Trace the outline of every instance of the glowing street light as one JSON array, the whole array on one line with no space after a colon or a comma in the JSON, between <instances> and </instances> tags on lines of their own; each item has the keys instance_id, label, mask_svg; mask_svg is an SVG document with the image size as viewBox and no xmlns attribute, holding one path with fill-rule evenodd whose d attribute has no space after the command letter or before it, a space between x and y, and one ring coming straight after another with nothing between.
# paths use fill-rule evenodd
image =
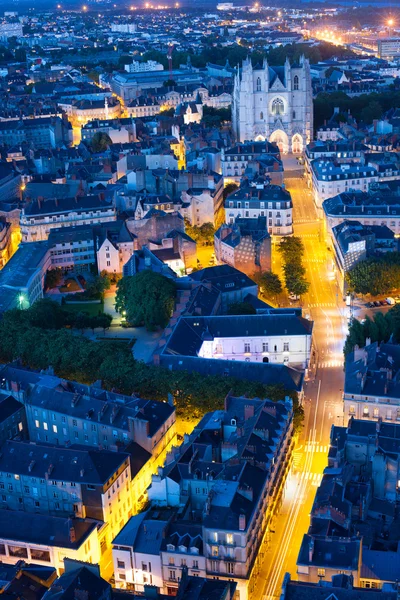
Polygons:
<instances>
[{"instance_id":1,"label":"glowing street light","mask_svg":"<svg viewBox=\"0 0 400 600\"><path fill-rule=\"evenodd\" d=\"M87 5L83 5L82 9L85 13L86 12L88 8Z\"/></svg>"},{"instance_id":2,"label":"glowing street light","mask_svg":"<svg viewBox=\"0 0 400 600\"><path fill-rule=\"evenodd\" d=\"M388 21L389 28L390 26L391 28L394 24L394 21L391 17Z\"/></svg>"}]
</instances>

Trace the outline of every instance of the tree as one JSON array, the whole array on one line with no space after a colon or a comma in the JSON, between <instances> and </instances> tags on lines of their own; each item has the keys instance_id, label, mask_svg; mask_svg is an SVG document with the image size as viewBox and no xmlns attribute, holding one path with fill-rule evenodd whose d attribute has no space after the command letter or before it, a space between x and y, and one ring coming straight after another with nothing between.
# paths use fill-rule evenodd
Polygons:
<instances>
[{"instance_id":1,"label":"tree","mask_svg":"<svg viewBox=\"0 0 400 600\"><path fill-rule=\"evenodd\" d=\"M272 272L265 272L260 274L257 278L257 282L262 289L266 296L274 298L281 294L283 289L281 281L278 275Z\"/></svg>"},{"instance_id":2,"label":"tree","mask_svg":"<svg viewBox=\"0 0 400 600\"><path fill-rule=\"evenodd\" d=\"M96 132L93 137L90 144L93 152L98 153L106 151L112 143L112 141L110 137L107 133L103 132Z\"/></svg>"},{"instance_id":3,"label":"tree","mask_svg":"<svg viewBox=\"0 0 400 600\"><path fill-rule=\"evenodd\" d=\"M163 85L166 88L176 87L176 83L173 79L169 79L165 81L164 80Z\"/></svg>"},{"instance_id":4,"label":"tree","mask_svg":"<svg viewBox=\"0 0 400 600\"><path fill-rule=\"evenodd\" d=\"M282 255L285 262L298 262L302 259L304 252L304 247L302 242L300 238L295 236L289 236L283 238L278 248L279 251Z\"/></svg>"},{"instance_id":5,"label":"tree","mask_svg":"<svg viewBox=\"0 0 400 600\"><path fill-rule=\"evenodd\" d=\"M248 302L238 302L230 305L227 312L228 315L252 315L256 314L256 310L253 306L253 305Z\"/></svg>"},{"instance_id":6,"label":"tree","mask_svg":"<svg viewBox=\"0 0 400 600\"><path fill-rule=\"evenodd\" d=\"M223 199L224 201L233 193L239 188L238 184L231 182L226 185L223 191Z\"/></svg>"},{"instance_id":7,"label":"tree","mask_svg":"<svg viewBox=\"0 0 400 600\"><path fill-rule=\"evenodd\" d=\"M86 286L86 290L87 296L95 298L98 297L102 298L104 296L104 292L111 288L111 279L109 273L104 270L99 275L93 278L88 282Z\"/></svg>"},{"instance_id":8,"label":"tree","mask_svg":"<svg viewBox=\"0 0 400 600\"><path fill-rule=\"evenodd\" d=\"M38 300L31 306L27 312L27 315L30 323L33 327L37 327L49 329L59 329L65 326L66 319L65 312L59 304L51 299L44 298Z\"/></svg>"},{"instance_id":9,"label":"tree","mask_svg":"<svg viewBox=\"0 0 400 600\"><path fill-rule=\"evenodd\" d=\"M116 310L122 314L126 313L127 320L137 326L144 326L149 330L153 330L159 327L165 327L170 319L174 306L176 294L176 285L172 280L158 273L151 271L144 271L132 276L122 278L117 285L116 302Z\"/></svg>"},{"instance_id":10,"label":"tree","mask_svg":"<svg viewBox=\"0 0 400 600\"><path fill-rule=\"evenodd\" d=\"M210 222L206 222L208 223L203 223L200 227L200 239L204 242L208 244L213 242L214 241L215 229L212 223Z\"/></svg>"},{"instance_id":11,"label":"tree","mask_svg":"<svg viewBox=\"0 0 400 600\"><path fill-rule=\"evenodd\" d=\"M52 269L48 271L47 272L45 278L45 289L52 289L60 285L62 280L62 273L60 269Z\"/></svg>"}]
</instances>

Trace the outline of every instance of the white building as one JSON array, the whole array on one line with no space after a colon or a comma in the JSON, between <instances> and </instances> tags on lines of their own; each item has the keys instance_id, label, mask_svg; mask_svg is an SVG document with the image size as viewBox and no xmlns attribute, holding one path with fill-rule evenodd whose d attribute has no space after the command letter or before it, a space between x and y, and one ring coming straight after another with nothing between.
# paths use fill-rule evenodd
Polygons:
<instances>
[{"instance_id":1,"label":"white building","mask_svg":"<svg viewBox=\"0 0 400 600\"><path fill-rule=\"evenodd\" d=\"M190 317L182 317L174 329L167 343L164 353L173 354L195 355L200 358L239 361L282 364L307 368L311 350L313 323L301 316L301 311L294 309L288 309L282 312L271 311L261 315Z\"/></svg>"},{"instance_id":2,"label":"white building","mask_svg":"<svg viewBox=\"0 0 400 600\"><path fill-rule=\"evenodd\" d=\"M362 191L367 192L371 183L378 182L379 178L378 172L373 167L359 163L343 163L339 164L335 161L320 158L313 160L310 165L311 181L312 191L316 207L321 210L323 201L327 199L342 193L354 191Z\"/></svg>"},{"instance_id":3,"label":"white building","mask_svg":"<svg viewBox=\"0 0 400 600\"><path fill-rule=\"evenodd\" d=\"M117 33L126 33L131 34L136 32L137 28L136 23L126 22L124 23L112 23L111 26L111 31Z\"/></svg>"},{"instance_id":4,"label":"white building","mask_svg":"<svg viewBox=\"0 0 400 600\"><path fill-rule=\"evenodd\" d=\"M153 60L150 60L146 62L133 61L133 62L124 66L125 70L130 73L149 71L163 71L165 67L161 64Z\"/></svg>"},{"instance_id":5,"label":"white building","mask_svg":"<svg viewBox=\"0 0 400 600\"><path fill-rule=\"evenodd\" d=\"M63 198L43 201L41 200L31 201L22 209L20 217L20 223L22 238L24 242L47 240L51 229L62 227L97 224L116 220L116 209L112 204L104 201L97 195L72 198Z\"/></svg>"},{"instance_id":6,"label":"white building","mask_svg":"<svg viewBox=\"0 0 400 600\"><path fill-rule=\"evenodd\" d=\"M253 219L261 217L266 217L267 232L271 235L289 235L293 233L293 219L292 215L293 207L291 196L289 192L280 186L269 184L269 182L260 178L255 182L245 181L241 187L226 198L225 203L225 219L227 224L233 224L237 218L248 219Z\"/></svg>"},{"instance_id":7,"label":"white building","mask_svg":"<svg viewBox=\"0 0 400 600\"><path fill-rule=\"evenodd\" d=\"M298 65L290 65L288 59L284 66L271 68L265 59L262 68L253 69L250 59L245 60L240 73L236 74L234 84L232 119L233 129L239 141L260 140L267 140L271 142L276 142L283 153L292 152L300 154L313 137L313 105L311 79L309 62L303 56Z\"/></svg>"}]
</instances>

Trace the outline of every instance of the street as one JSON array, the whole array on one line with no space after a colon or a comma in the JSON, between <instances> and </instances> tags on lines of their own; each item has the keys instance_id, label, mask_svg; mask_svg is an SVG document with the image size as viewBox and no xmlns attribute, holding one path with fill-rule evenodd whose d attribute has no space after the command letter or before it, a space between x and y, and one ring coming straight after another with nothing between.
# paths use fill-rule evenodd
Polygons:
<instances>
[{"instance_id":1,"label":"street","mask_svg":"<svg viewBox=\"0 0 400 600\"><path fill-rule=\"evenodd\" d=\"M304 533L308 530L310 513L316 489L321 481L323 470L327 463L330 430L333 423L343 425L341 393L343 386L343 346L348 327L345 305L334 278L332 257L326 246L322 233L322 223L317 218L311 194L301 176L293 177L291 172L285 183L292 196L294 207L293 215L294 233L302 239L305 251L303 261L311 287L303 300L303 310L314 322L314 357L311 364L310 377L304 387L305 425L293 457L293 465L285 486L285 495L281 508L274 521L260 574L260 580L263 584L255 591L254 598L269 600L279 598L284 575L287 571L296 580L296 561ZM279 273L281 268L280 258L275 251L274 270Z\"/></svg>"}]
</instances>

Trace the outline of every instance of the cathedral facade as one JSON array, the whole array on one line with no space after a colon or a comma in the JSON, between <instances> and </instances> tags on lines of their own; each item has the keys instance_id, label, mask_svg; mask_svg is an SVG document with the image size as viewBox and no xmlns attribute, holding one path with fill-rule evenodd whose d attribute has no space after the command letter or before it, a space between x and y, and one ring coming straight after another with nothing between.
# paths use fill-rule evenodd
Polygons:
<instances>
[{"instance_id":1,"label":"cathedral facade","mask_svg":"<svg viewBox=\"0 0 400 600\"><path fill-rule=\"evenodd\" d=\"M235 75L232 111L232 125L238 141L263 141L276 142L282 153L292 152L298 154L302 152L313 137L313 101L310 68L308 60L302 56L298 64L291 65L287 59L285 65L280 67L270 67L265 59L262 67L253 68L250 59L243 61L242 69Z\"/></svg>"}]
</instances>

